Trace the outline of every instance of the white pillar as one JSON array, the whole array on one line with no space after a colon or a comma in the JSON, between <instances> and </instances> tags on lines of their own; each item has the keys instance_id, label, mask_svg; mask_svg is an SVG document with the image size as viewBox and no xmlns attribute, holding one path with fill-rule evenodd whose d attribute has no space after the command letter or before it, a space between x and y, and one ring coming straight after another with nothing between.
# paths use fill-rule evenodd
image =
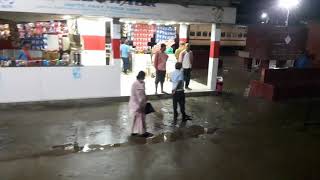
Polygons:
<instances>
[{"instance_id":1,"label":"white pillar","mask_svg":"<svg viewBox=\"0 0 320 180\"><path fill-rule=\"evenodd\" d=\"M210 49L210 54L208 72L208 80L207 85L209 89L215 91L216 89L217 78L218 72L218 68L220 52L220 44L221 34L221 30L216 28L216 24L212 24L211 38Z\"/></svg>"},{"instance_id":2,"label":"white pillar","mask_svg":"<svg viewBox=\"0 0 320 180\"><path fill-rule=\"evenodd\" d=\"M81 54L81 64L85 66L105 66L106 64L106 60L105 39L105 31L106 25L104 20L85 18L79 18L78 21L78 29L83 41L83 49L84 49Z\"/></svg>"},{"instance_id":3,"label":"white pillar","mask_svg":"<svg viewBox=\"0 0 320 180\"><path fill-rule=\"evenodd\" d=\"M188 25L184 24L180 24L179 33L179 42L181 43L185 43L187 42L188 34Z\"/></svg>"},{"instance_id":4,"label":"white pillar","mask_svg":"<svg viewBox=\"0 0 320 180\"><path fill-rule=\"evenodd\" d=\"M121 37L121 27L119 18L114 18L112 22L111 23L111 30L112 48L111 65L116 65L120 67L121 67L121 57L120 53Z\"/></svg>"}]
</instances>

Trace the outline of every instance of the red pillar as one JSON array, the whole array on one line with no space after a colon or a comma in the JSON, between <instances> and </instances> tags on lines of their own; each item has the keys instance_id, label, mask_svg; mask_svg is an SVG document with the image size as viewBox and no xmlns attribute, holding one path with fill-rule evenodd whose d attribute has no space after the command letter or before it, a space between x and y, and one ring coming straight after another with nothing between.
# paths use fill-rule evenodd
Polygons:
<instances>
[{"instance_id":1,"label":"red pillar","mask_svg":"<svg viewBox=\"0 0 320 180\"><path fill-rule=\"evenodd\" d=\"M179 42L181 43L185 43L187 42L188 34L188 25L184 24L180 24L179 33Z\"/></svg>"},{"instance_id":2,"label":"red pillar","mask_svg":"<svg viewBox=\"0 0 320 180\"><path fill-rule=\"evenodd\" d=\"M216 89L217 78L219 61L220 51L220 44L221 34L221 30L216 28L216 24L212 24L211 38L210 49L210 54L208 72L208 80L207 85L209 89L215 91Z\"/></svg>"},{"instance_id":3,"label":"red pillar","mask_svg":"<svg viewBox=\"0 0 320 180\"><path fill-rule=\"evenodd\" d=\"M121 29L120 22L119 18L114 18L112 23L111 24L111 30L112 48L112 61L111 61L113 65L118 65L120 66L121 64L120 46L121 44Z\"/></svg>"}]
</instances>

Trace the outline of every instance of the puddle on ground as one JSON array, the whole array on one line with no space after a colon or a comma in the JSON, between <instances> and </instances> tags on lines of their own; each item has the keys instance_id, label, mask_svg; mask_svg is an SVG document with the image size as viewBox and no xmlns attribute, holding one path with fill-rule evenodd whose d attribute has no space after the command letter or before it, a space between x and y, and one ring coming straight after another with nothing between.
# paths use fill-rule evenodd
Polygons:
<instances>
[{"instance_id":1,"label":"puddle on ground","mask_svg":"<svg viewBox=\"0 0 320 180\"><path fill-rule=\"evenodd\" d=\"M131 137L133 136L128 137L128 141L124 143L114 144L101 145L99 144L85 144L84 146L80 146L76 143L73 143L55 146L52 147L52 151L66 151L72 153L76 153L80 152L85 153L98 151L102 151L119 147L123 147L136 145L153 144L172 142L193 138L197 138L203 135L209 134L213 134L219 129L215 128L205 128L201 126L193 125L194 126L179 128L177 129L173 132L167 132L159 134L149 138L135 137Z\"/></svg>"},{"instance_id":2,"label":"puddle on ground","mask_svg":"<svg viewBox=\"0 0 320 180\"><path fill-rule=\"evenodd\" d=\"M205 135L211 135L216 133L220 129L216 128L205 128L201 126L193 125L194 126L186 127L182 126L182 127L176 129L175 131L162 133L149 138L137 137L131 137L133 136L128 137L128 141L124 143L114 144L105 144L107 145L99 144L86 144L82 146L77 143L78 142L59 145L53 146L50 150L40 153L34 154L27 156L9 157L5 159L0 159L0 161L9 161L21 159L34 158L44 157L57 156L62 156L75 153L87 153L92 152L103 151L120 147L132 146L136 145L155 144L173 142L193 138L197 138L201 137Z\"/></svg>"}]
</instances>

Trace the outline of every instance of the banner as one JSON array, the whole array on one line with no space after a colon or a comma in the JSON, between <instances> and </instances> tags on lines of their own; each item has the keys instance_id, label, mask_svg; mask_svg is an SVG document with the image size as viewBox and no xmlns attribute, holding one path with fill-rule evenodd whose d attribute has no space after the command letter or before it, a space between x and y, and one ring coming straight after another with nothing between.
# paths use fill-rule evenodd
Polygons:
<instances>
[{"instance_id":1,"label":"banner","mask_svg":"<svg viewBox=\"0 0 320 180\"><path fill-rule=\"evenodd\" d=\"M130 18L143 19L162 20L186 22L220 23L234 24L236 20L236 8L227 7L193 6L185 7L180 5L156 3L155 6L142 6L125 3L113 3L109 1L105 2L90 1L68 0L0 0L0 11L21 12L43 13L52 14L62 14L96 16L102 16L112 18Z\"/></svg>"}]
</instances>

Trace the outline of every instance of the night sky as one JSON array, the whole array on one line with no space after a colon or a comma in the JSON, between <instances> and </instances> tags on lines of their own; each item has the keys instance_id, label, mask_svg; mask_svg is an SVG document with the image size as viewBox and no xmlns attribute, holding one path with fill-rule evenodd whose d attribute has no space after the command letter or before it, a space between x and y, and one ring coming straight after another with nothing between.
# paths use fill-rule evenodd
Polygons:
<instances>
[{"instance_id":1,"label":"night sky","mask_svg":"<svg viewBox=\"0 0 320 180\"><path fill-rule=\"evenodd\" d=\"M260 16L262 12L266 12L272 16L273 20L276 18L280 19L280 22L285 16L285 12L278 7L277 8L278 0L239 0L242 2L241 3L238 8L238 23L247 24L255 23L260 20L259 19ZM291 12L290 21L293 22L312 20L320 20L320 0L301 0L301 2L298 8L292 10Z\"/></svg>"}]
</instances>

